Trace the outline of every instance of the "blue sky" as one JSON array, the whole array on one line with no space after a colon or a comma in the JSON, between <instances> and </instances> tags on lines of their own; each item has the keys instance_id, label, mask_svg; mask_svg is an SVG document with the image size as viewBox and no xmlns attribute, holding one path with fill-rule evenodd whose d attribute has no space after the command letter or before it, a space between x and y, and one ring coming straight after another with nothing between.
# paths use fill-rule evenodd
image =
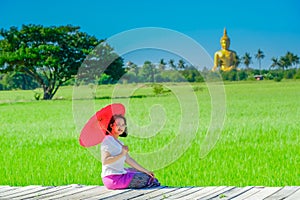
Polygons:
<instances>
[{"instance_id":1,"label":"blue sky","mask_svg":"<svg viewBox=\"0 0 300 200\"><path fill-rule=\"evenodd\" d=\"M258 67L258 63L254 56L259 48L264 52L265 56L262 63L263 68L268 68L271 63L271 57L279 57L290 51L300 56L300 2L296 0L274 1L263 1L259 0L247 1L200 1L196 0L192 1L187 0L183 1L143 0L112 1L114 0L100 1L59 0L44 1L32 0L24 1L18 0L12 1L4 0L0 0L1 4L0 11L0 28L7 29L12 26L21 27L22 24L40 24L46 26L70 24L80 26L81 30L100 39L109 38L121 32L137 28L148 27L157 27L170 29L184 34L198 42L208 53L212 58L215 51L220 49L219 41L223 33L224 26L225 27L231 40L231 49L236 51L239 56L244 55L247 51L252 56L253 61L252 67ZM135 57L141 57L137 53Z\"/></svg>"}]
</instances>

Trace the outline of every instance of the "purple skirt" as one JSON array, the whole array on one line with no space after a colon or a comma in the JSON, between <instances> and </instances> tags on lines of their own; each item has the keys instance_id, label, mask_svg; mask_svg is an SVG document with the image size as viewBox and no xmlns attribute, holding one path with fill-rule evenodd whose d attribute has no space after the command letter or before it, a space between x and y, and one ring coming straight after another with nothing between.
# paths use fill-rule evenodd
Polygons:
<instances>
[{"instance_id":1,"label":"purple skirt","mask_svg":"<svg viewBox=\"0 0 300 200\"><path fill-rule=\"evenodd\" d=\"M111 175L106 176L102 178L103 184L109 189L113 190L120 189L135 188L135 189L147 187L153 187L158 186L160 185L157 179L154 179L148 175L144 173L134 170L136 169L128 168L130 169L125 169L127 173L123 174Z\"/></svg>"}]
</instances>

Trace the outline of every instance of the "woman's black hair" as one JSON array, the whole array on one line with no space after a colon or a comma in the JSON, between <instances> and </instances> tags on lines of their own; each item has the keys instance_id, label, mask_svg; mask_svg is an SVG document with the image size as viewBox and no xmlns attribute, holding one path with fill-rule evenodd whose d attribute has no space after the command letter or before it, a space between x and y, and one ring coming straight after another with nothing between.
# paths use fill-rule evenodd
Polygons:
<instances>
[{"instance_id":1,"label":"woman's black hair","mask_svg":"<svg viewBox=\"0 0 300 200\"><path fill-rule=\"evenodd\" d=\"M113 115L112 118L111 118L107 128L106 135L109 135L112 130L111 125L115 123L116 119L121 118L124 120L125 125L127 125L127 124L126 119L124 116L120 115ZM122 137L127 137L128 133L127 130L127 126L126 127L124 131L121 135L118 136Z\"/></svg>"}]
</instances>

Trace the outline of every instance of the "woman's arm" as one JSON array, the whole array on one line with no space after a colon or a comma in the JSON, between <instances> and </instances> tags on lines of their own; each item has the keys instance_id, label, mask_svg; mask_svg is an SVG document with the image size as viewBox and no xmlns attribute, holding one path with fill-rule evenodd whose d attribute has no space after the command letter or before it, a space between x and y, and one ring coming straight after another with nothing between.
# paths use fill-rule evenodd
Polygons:
<instances>
[{"instance_id":1,"label":"woman's arm","mask_svg":"<svg viewBox=\"0 0 300 200\"><path fill-rule=\"evenodd\" d=\"M128 151L128 147L127 146L123 146L122 149L121 153L115 156L111 156L111 154L109 152L105 151L101 151L102 164L106 165L109 164L110 164L117 161L117 160L126 155Z\"/></svg>"},{"instance_id":2,"label":"woman's arm","mask_svg":"<svg viewBox=\"0 0 300 200\"><path fill-rule=\"evenodd\" d=\"M127 154L125 162L131 166L132 167L139 171L143 172L147 174L152 177L154 177L154 173L144 168L139 164L131 157Z\"/></svg>"}]
</instances>

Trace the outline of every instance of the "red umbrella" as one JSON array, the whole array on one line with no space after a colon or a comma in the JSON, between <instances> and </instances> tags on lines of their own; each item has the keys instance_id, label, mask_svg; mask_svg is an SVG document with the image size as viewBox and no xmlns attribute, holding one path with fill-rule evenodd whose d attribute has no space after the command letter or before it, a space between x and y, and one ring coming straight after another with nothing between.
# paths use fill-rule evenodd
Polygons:
<instances>
[{"instance_id":1,"label":"red umbrella","mask_svg":"<svg viewBox=\"0 0 300 200\"><path fill-rule=\"evenodd\" d=\"M80 135L79 139L80 145L84 147L88 147L96 145L102 142L105 136L106 131L110 120L113 115L120 115L124 116L125 114L125 108L123 104L118 103L114 103L107 106L96 112L88 121L83 128Z\"/></svg>"}]
</instances>

